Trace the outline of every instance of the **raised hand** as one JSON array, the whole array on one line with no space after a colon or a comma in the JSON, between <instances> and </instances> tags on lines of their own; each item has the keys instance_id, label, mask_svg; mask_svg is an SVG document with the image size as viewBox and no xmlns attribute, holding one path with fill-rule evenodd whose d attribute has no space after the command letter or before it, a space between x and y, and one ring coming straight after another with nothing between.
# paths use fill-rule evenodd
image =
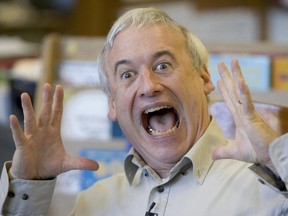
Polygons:
<instances>
[{"instance_id":1,"label":"raised hand","mask_svg":"<svg viewBox=\"0 0 288 216\"><path fill-rule=\"evenodd\" d=\"M60 132L61 130L61 120L63 109L63 90L60 85L56 86L54 96L52 87L48 84L44 84L43 93L41 106L38 119L36 118L30 98L26 92L21 95L22 106L24 117L24 130L22 129L16 116L12 115L10 117L10 125L16 148L13 158L12 165L9 171L10 178L33 179L48 179L56 177L58 174L75 169L79 169L98 170L98 163L92 160L83 158L74 158L68 155L63 145Z\"/></svg>"},{"instance_id":2,"label":"raised hand","mask_svg":"<svg viewBox=\"0 0 288 216\"><path fill-rule=\"evenodd\" d=\"M242 74L238 60L232 60L231 65L232 76L224 63L220 61L218 68L221 78L218 82L218 87L226 104L233 116L236 128L235 140L221 146L214 151L212 156L214 160L228 158L254 163L259 163L269 167L272 171L276 173L275 169L271 162L268 152L270 143L279 136L261 117L255 110L250 92Z\"/></svg>"}]
</instances>

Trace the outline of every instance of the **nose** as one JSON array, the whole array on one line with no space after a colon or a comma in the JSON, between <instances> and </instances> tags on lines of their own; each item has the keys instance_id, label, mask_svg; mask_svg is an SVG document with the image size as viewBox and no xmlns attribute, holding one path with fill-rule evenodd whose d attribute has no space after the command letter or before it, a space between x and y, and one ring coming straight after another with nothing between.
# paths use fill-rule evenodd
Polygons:
<instances>
[{"instance_id":1,"label":"nose","mask_svg":"<svg viewBox=\"0 0 288 216\"><path fill-rule=\"evenodd\" d=\"M161 83L161 79L158 74L150 70L145 70L145 71L141 73L141 77L139 85L140 96L147 96L149 97L154 96L160 93L164 90L164 86Z\"/></svg>"}]
</instances>

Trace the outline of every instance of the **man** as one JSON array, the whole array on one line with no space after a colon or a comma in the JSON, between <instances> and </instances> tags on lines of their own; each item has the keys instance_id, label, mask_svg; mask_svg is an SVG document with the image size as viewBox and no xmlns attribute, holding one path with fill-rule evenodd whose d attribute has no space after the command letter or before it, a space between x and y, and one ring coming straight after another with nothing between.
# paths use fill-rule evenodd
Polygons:
<instances>
[{"instance_id":1,"label":"man","mask_svg":"<svg viewBox=\"0 0 288 216\"><path fill-rule=\"evenodd\" d=\"M222 79L217 83L226 103L233 115L237 129L235 140L227 140L214 119L209 115L207 97L214 88L207 68L208 56L204 46L193 34L177 24L163 12L156 9L147 8L129 11L117 20L110 32L98 61L99 71L104 90L109 98L109 119L118 121L123 131L133 146L124 163L125 172L99 182L79 195L71 215L184 215L288 215L287 187L288 183L288 163L287 134L281 137L266 124L255 110L248 88L243 79L239 64L235 59L231 64L233 79L223 62L219 62L219 71ZM22 103L25 119L25 124L23 133L15 116L11 116L11 126L16 147L12 163L6 163L1 178L1 198L2 214L29 215L41 215L46 213L51 198L56 175L72 169L88 169L95 170L99 167L96 162L82 158L72 158L66 153L61 140L60 129L62 111L63 89L57 85L53 98L52 87L46 84L43 91L43 101L39 117L36 121L30 100L26 93L22 95ZM252 166L253 173L249 168L252 162L258 165Z\"/></svg>"}]
</instances>

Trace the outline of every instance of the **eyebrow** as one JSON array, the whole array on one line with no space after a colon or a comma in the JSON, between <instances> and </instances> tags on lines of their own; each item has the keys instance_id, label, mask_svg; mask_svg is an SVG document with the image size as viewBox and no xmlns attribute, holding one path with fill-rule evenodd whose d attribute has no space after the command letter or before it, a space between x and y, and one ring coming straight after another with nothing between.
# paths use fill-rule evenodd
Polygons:
<instances>
[{"instance_id":1,"label":"eyebrow","mask_svg":"<svg viewBox=\"0 0 288 216\"><path fill-rule=\"evenodd\" d=\"M156 59L162 56L166 55L173 59L175 62L176 60L175 55L170 52L171 51L166 50L162 50L157 52L153 55L153 59ZM121 60L117 62L116 63L114 69L114 74L116 74L118 69L121 65L125 65L130 64L131 66L132 62L132 61L124 59L122 60Z\"/></svg>"},{"instance_id":2,"label":"eyebrow","mask_svg":"<svg viewBox=\"0 0 288 216\"><path fill-rule=\"evenodd\" d=\"M173 59L175 62L176 60L176 59L174 55L174 53L173 55L170 51L166 50L162 50L157 52L153 55L153 59L159 58L160 57L166 55Z\"/></svg>"},{"instance_id":3,"label":"eyebrow","mask_svg":"<svg viewBox=\"0 0 288 216\"><path fill-rule=\"evenodd\" d=\"M117 62L116 63L114 69L114 74L116 74L119 66L123 65L132 64L132 61L128 60L124 60L126 59L122 60L121 60Z\"/></svg>"}]
</instances>

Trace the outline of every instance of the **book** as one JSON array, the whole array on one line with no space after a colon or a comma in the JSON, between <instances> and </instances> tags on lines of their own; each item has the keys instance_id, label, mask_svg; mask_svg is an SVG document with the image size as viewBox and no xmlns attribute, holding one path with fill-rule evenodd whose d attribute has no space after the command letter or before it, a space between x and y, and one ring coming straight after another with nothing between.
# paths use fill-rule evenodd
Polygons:
<instances>
[{"instance_id":1,"label":"book","mask_svg":"<svg viewBox=\"0 0 288 216\"><path fill-rule=\"evenodd\" d=\"M282 90L288 90L288 55L283 55L285 56L277 56L273 57L272 62L272 87L273 89Z\"/></svg>"},{"instance_id":2,"label":"book","mask_svg":"<svg viewBox=\"0 0 288 216\"><path fill-rule=\"evenodd\" d=\"M218 65L221 60L226 64L231 72L231 67L230 67L232 59L238 59L245 80L251 91L264 92L270 90L271 86L270 82L271 70L270 68L271 64L271 58L267 55L245 54L224 54L210 53L210 64L208 67L211 77L213 84L217 87L217 82L220 78L218 70Z\"/></svg>"}]
</instances>

